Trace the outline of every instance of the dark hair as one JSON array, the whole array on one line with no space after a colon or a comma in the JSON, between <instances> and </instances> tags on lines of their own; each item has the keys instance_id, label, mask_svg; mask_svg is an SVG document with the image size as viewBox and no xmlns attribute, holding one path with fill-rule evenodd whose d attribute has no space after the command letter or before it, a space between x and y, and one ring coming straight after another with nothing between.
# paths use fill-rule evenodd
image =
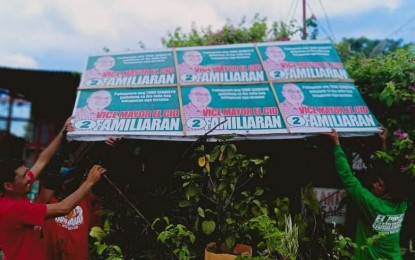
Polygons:
<instances>
[{"instance_id":1,"label":"dark hair","mask_svg":"<svg viewBox=\"0 0 415 260\"><path fill-rule=\"evenodd\" d=\"M0 160L0 191L4 191L4 183L7 182L13 182L15 177L15 170L20 167L24 165L24 161L20 159L12 158L4 158Z\"/></svg>"},{"instance_id":2,"label":"dark hair","mask_svg":"<svg viewBox=\"0 0 415 260\"><path fill-rule=\"evenodd\" d=\"M408 174L402 173L399 168L394 165L386 163L383 159L374 159L370 164L369 168L362 180L362 185L370 190L372 188L372 184L377 182L379 178L383 180L385 185L386 193L390 193L392 197L391 201L398 202L403 200L408 199L414 184L411 178Z\"/></svg>"}]
</instances>

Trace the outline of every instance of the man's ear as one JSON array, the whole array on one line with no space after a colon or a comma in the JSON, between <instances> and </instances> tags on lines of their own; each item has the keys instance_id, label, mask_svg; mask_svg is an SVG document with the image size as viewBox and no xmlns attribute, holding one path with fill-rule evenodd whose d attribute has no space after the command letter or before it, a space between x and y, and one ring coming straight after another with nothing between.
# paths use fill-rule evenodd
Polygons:
<instances>
[{"instance_id":1,"label":"man's ear","mask_svg":"<svg viewBox=\"0 0 415 260\"><path fill-rule=\"evenodd\" d=\"M3 186L6 192L7 191L12 191L13 190L13 186L11 182L5 182L3 185Z\"/></svg>"}]
</instances>

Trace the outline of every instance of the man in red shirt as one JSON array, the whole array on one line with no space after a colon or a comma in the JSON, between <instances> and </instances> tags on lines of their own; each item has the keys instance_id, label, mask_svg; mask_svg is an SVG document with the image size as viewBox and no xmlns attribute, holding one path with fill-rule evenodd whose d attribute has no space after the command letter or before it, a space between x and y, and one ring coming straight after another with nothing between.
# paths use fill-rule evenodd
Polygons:
<instances>
[{"instance_id":1,"label":"man in red shirt","mask_svg":"<svg viewBox=\"0 0 415 260\"><path fill-rule=\"evenodd\" d=\"M73 127L68 119L65 127L51 143L41 154L31 169L26 168L23 161L14 159L7 158L0 161L0 189L1 193L0 200L0 248L4 251L5 259L14 260L24 260L28 259L39 260L45 259L45 250L41 226L46 219L67 215L82 199L90 190L94 184L98 182L101 176L106 170L106 169L99 165L94 165L89 172L87 179L77 190L65 199L58 203L51 204L39 203L32 203L27 197L27 193L30 192L33 182L37 179L44 168L50 160L60 144L65 129L73 130Z\"/></svg>"},{"instance_id":2,"label":"man in red shirt","mask_svg":"<svg viewBox=\"0 0 415 260\"><path fill-rule=\"evenodd\" d=\"M73 260L88 259L89 252L88 247L89 232L91 227L101 224L102 205L97 197L90 191L69 214L46 220L42 227L44 232L44 238L45 240L47 259ZM61 201L71 194L83 182L86 171L85 167L77 166L62 172L60 177L63 181L59 186L53 185L45 179L40 192L41 196L46 202L57 203ZM61 168L63 164L63 158L59 159L60 155L55 155L44 174L53 174L53 172L61 172ZM106 148L110 147L114 148L121 138L110 137L105 140ZM44 195L48 194L53 196Z\"/></svg>"},{"instance_id":3,"label":"man in red shirt","mask_svg":"<svg viewBox=\"0 0 415 260\"><path fill-rule=\"evenodd\" d=\"M48 259L75 260L88 259L88 245L89 231L91 227L98 224L93 221L100 218L100 212L99 208L100 204L94 194L90 191L69 214L47 220L42 227L44 232L45 243L47 247L46 251ZM56 203L60 201L60 199L53 196L50 203Z\"/></svg>"}]
</instances>

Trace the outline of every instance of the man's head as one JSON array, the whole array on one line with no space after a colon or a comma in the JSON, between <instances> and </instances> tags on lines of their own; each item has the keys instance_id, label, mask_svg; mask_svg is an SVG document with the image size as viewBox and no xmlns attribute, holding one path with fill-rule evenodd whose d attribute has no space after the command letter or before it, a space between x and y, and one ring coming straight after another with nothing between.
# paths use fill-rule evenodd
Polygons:
<instances>
[{"instance_id":1,"label":"man's head","mask_svg":"<svg viewBox=\"0 0 415 260\"><path fill-rule=\"evenodd\" d=\"M185 63L192 67L195 67L199 65L202 61L202 54L201 56L200 52L192 50L193 51L186 51L183 55L183 59Z\"/></svg>"},{"instance_id":2,"label":"man's head","mask_svg":"<svg viewBox=\"0 0 415 260\"><path fill-rule=\"evenodd\" d=\"M99 71L106 71L112 68L115 64L115 59L111 56L102 56L97 59L94 64L96 70L97 69Z\"/></svg>"},{"instance_id":3,"label":"man's head","mask_svg":"<svg viewBox=\"0 0 415 260\"><path fill-rule=\"evenodd\" d=\"M61 168L60 177L63 179L61 187L55 193L56 197L60 200L61 200L67 197L71 194L76 191L76 190L81 184L85 179L86 173L87 175L87 170L82 167L73 167L71 168Z\"/></svg>"},{"instance_id":4,"label":"man's head","mask_svg":"<svg viewBox=\"0 0 415 260\"><path fill-rule=\"evenodd\" d=\"M276 63L283 61L285 58L285 54L283 50L279 47L275 46L269 46L271 47L267 47L265 55L272 61Z\"/></svg>"},{"instance_id":5,"label":"man's head","mask_svg":"<svg viewBox=\"0 0 415 260\"><path fill-rule=\"evenodd\" d=\"M189 98L192 104L200 109L202 109L207 107L211 101L211 96L209 90L204 87L199 87L201 86L192 88L189 94Z\"/></svg>"},{"instance_id":6,"label":"man's head","mask_svg":"<svg viewBox=\"0 0 415 260\"><path fill-rule=\"evenodd\" d=\"M23 196L31 191L32 184L31 178L27 174L29 170L28 168L24 166L24 162L22 160L10 158L5 158L0 161L0 191L4 194L13 194L13 196Z\"/></svg>"},{"instance_id":7,"label":"man's head","mask_svg":"<svg viewBox=\"0 0 415 260\"><path fill-rule=\"evenodd\" d=\"M283 85L282 90L282 94L286 101L290 103L295 106L301 106L304 100L304 95L302 91L297 85L290 83Z\"/></svg>"},{"instance_id":8,"label":"man's head","mask_svg":"<svg viewBox=\"0 0 415 260\"><path fill-rule=\"evenodd\" d=\"M111 102L111 95L108 91L104 90L100 90L95 92L94 92L88 97L87 101L87 105L91 110L96 111L100 111L106 108Z\"/></svg>"},{"instance_id":9,"label":"man's head","mask_svg":"<svg viewBox=\"0 0 415 260\"><path fill-rule=\"evenodd\" d=\"M413 182L407 174L402 173L398 170L381 159L376 159L372 161L370 166L368 170L361 179L363 185L375 195L380 198L386 199L398 202L407 198L413 189Z\"/></svg>"},{"instance_id":10,"label":"man's head","mask_svg":"<svg viewBox=\"0 0 415 260\"><path fill-rule=\"evenodd\" d=\"M386 189L385 182L382 178L378 177L376 181L371 184L370 191L375 195L378 197L383 197L386 193Z\"/></svg>"},{"instance_id":11,"label":"man's head","mask_svg":"<svg viewBox=\"0 0 415 260\"><path fill-rule=\"evenodd\" d=\"M364 174L362 180L362 185L368 189L374 194L378 197L383 197L386 193L386 187L385 180L389 179L388 177L392 171L388 164L384 161L380 159L372 159L369 164L367 170Z\"/></svg>"}]
</instances>

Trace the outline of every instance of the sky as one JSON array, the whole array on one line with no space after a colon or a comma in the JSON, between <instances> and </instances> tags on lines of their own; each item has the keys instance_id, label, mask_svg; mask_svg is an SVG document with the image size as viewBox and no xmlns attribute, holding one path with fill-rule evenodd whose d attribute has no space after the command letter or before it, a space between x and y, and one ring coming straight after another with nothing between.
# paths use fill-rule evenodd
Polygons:
<instances>
[{"instance_id":1,"label":"sky","mask_svg":"<svg viewBox=\"0 0 415 260\"><path fill-rule=\"evenodd\" d=\"M0 67L55 71L82 72L86 64L86 60L89 55L101 54L107 48L114 52L140 50L140 42L144 43L147 49L163 49L161 39L180 26L185 33L189 31L193 22L199 29L211 26L214 31L220 29L227 23L238 25L242 18L246 16L248 23L257 13L261 17L266 17L269 23L276 21L288 22L294 18L300 23L302 19L302 0L127 0L0 0ZM415 0L306 0L306 13L308 17L314 14L317 18L320 31L318 39L324 40L331 39L336 43L345 37L350 38L366 37L370 39L403 39L405 43L415 42Z\"/></svg>"}]
</instances>

